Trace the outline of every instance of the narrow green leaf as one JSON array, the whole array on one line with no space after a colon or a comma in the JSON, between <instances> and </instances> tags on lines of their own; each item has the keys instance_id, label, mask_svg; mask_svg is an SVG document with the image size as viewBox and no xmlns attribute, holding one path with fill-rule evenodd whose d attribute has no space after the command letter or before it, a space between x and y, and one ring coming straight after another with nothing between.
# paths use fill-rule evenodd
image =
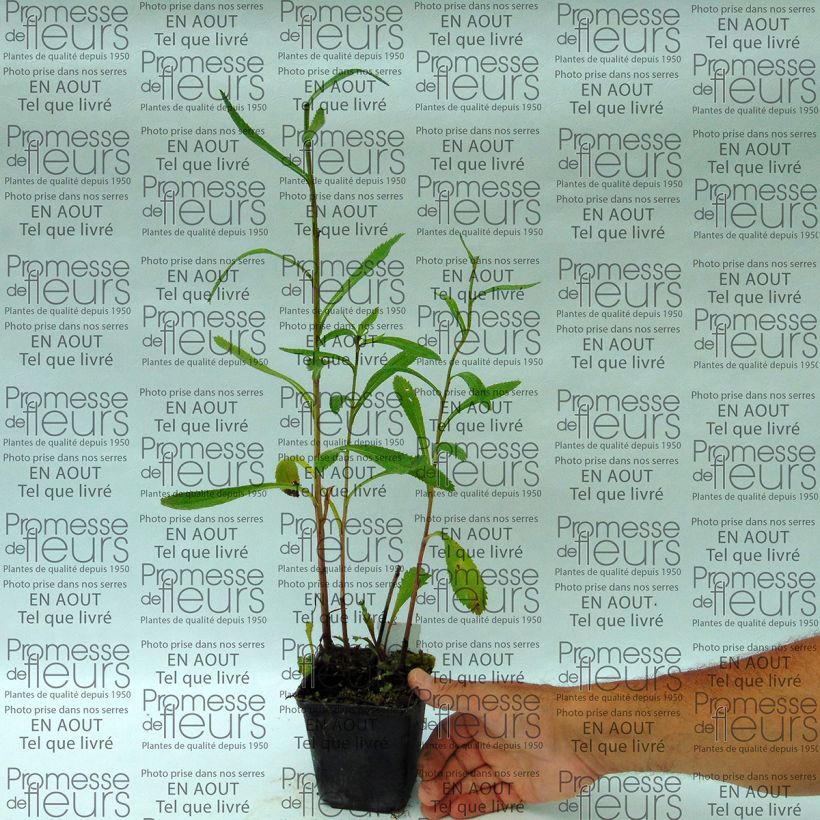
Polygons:
<instances>
[{"instance_id":1,"label":"narrow green leaf","mask_svg":"<svg viewBox=\"0 0 820 820\"><path fill-rule=\"evenodd\" d=\"M455 300L448 294L441 292L439 296L447 305L451 313L455 319L463 333L466 331L466 324Z\"/></svg>"},{"instance_id":2,"label":"narrow green leaf","mask_svg":"<svg viewBox=\"0 0 820 820\"><path fill-rule=\"evenodd\" d=\"M347 357L322 350L316 351L311 349L299 348L288 348L282 347L279 349L284 352L299 356L307 361L305 363L308 369L312 374L317 375L330 361L337 361L346 365L353 369L355 365Z\"/></svg>"},{"instance_id":3,"label":"narrow green leaf","mask_svg":"<svg viewBox=\"0 0 820 820\"><path fill-rule=\"evenodd\" d=\"M387 471L383 471L374 474L358 484L354 487L350 494L351 497L356 494L358 490L370 483L386 476L388 473Z\"/></svg>"},{"instance_id":4,"label":"narrow green leaf","mask_svg":"<svg viewBox=\"0 0 820 820\"><path fill-rule=\"evenodd\" d=\"M439 388L428 378L414 369L408 367L403 369L404 372L417 378L429 386L438 397L441 398L442 394Z\"/></svg>"},{"instance_id":5,"label":"narrow green leaf","mask_svg":"<svg viewBox=\"0 0 820 820\"><path fill-rule=\"evenodd\" d=\"M293 456L292 459L295 463L303 467L310 476L314 475L313 467L303 457L297 456Z\"/></svg>"},{"instance_id":6,"label":"narrow green leaf","mask_svg":"<svg viewBox=\"0 0 820 820\"><path fill-rule=\"evenodd\" d=\"M419 448L426 454L429 445L425 430L423 414L418 396L413 386L403 376L395 376L393 383L394 391L398 398L401 406L411 425L418 439Z\"/></svg>"},{"instance_id":7,"label":"narrow green leaf","mask_svg":"<svg viewBox=\"0 0 820 820\"><path fill-rule=\"evenodd\" d=\"M293 379L288 376L270 368L248 352L230 342L223 337L218 336L213 339L218 345L248 365L269 375L279 378L294 387L300 394L309 406L313 407L313 399L309 392L301 385Z\"/></svg>"},{"instance_id":8,"label":"narrow green leaf","mask_svg":"<svg viewBox=\"0 0 820 820\"><path fill-rule=\"evenodd\" d=\"M332 330L320 338L321 343L324 344L337 338L345 336L350 337L355 337L357 333L349 328L341 327Z\"/></svg>"},{"instance_id":9,"label":"narrow green leaf","mask_svg":"<svg viewBox=\"0 0 820 820\"><path fill-rule=\"evenodd\" d=\"M520 284L502 284L494 286L479 292L475 298L481 298L495 292L502 291L511 291L524 290L535 286L539 283L535 282L536 283Z\"/></svg>"},{"instance_id":10,"label":"narrow green leaf","mask_svg":"<svg viewBox=\"0 0 820 820\"><path fill-rule=\"evenodd\" d=\"M314 100L324 92L337 83L349 76L359 73L368 74L385 85L389 85L385 80L376 74L368 70L364 69L353 68L342 71L320 85L307 100L306 103L308 106L312 106Z\"/></svg>"},{"instance_id":11,"label":"narrow green leaf","mask_svg":"<svg viewBox=\"0 0 820 820\"><path fill-rule=\"evenodd\" d=\"M312 637L314 628L314 624L312 620L305 623L307 639L312 651L315 652L315 649Z\"/></svg>"},{"instance_id":12,"label":"narrow green leaf","mask_svg":"<svg viewBox=\"0 0 820 820\"><path fill-rule=\"evenodd\" d=\"M433 350L417 342L399 337L380 335L368 340L367 344L383 344L396 347L407 352L414 353L417 358L424 358L436 361L441 361L440 356Z\"/></svg>"},{"instance_id":13,"label":"narrow green leaf","mask_svg":"<svg viewBox=\"0 0 820 820\"><path fill-rule=\"evenodd\" d=\"M480 378L475 374L469 371L462 371L454 374L454 377L458 377L464 380L473 396L480 396L486 389L486 387Z\"/></svg>"},{"instance_id":14,"label":"narrow green leaf","mask_svg":"<svg viewBox=\"0 0 820 820\"><path fill-rule=\"evenodd\" d=\"M416 358L415 354L409 353L403 351L398 354L386 362L379 370L372 374L358 398L354 397L356 411L361 408L369 396L386 380L397 373L403 371L415 362Z\"/></svg>"},{"instance_id":15,"label":"narrow green leaf","mask_svg":"<svg viewBox=\"0 0 820 820\"><path fill-rule=\"evenodd\" d=\"M312 655L298 656L298 670L300 675L304 678L309 677L313 670L314 657Z\"/></svg>"},{"instance_id":16,"label":"narrow green leaf","mask_svg":"<svg viewBox=\"0 0 820 820\"><path fill-rule=\"evenodd\" d=\"M455 487L451 480L439 469L431 465L420 457L418 457L418 467L406 473L416 478L427 486L431 486L449 492L455 492Z\"/></svg>"},{"instance_id":17,"label":"narrow green leaf","mask_svg":"<svg viewBox=\"0 0 820 820\"><path fill-rule=\"evenodd\" d=\"M255 255L266 254L274 256L289 263L294 264L306 273L312 279L308 271L291 256L283 255L265 248L256 248L245 252L234 258L217 279L206 299L210 302L220 285L224 282L233 266L238 262L248 257Z\"/></svg>"},{"instance_id":18,"label":"narrow green leaf","mask_svg":"<svg viewBox=\"0 0 820 820\"><path fill-rule=\"evenodd\" d=\"M485 393L486 399L491 403L501 397L516 389L521 384L521 380L513 380L509 381L498 383L487 386Z\"/></svg>"},{"instance_id":19,"label":"narrow green leaf","mask_svg":"<svg viewBox=\"0 0 820 820\"><path fill-rule=\"evenodd\" d=\"M402 578L399 586L395 603L390 619L391 624L394 620L402 607L410 598L412 594L416 577L416 568L414 567L405 572ZM422 569L419 579L418 589L421 589L432 576Z\"/></svg>"},{"instance_id":20,"label":"narrow green leaf","mask_svg":"<svg viewBox=\"0 0 820 820\"><path fill-rule=\"evenodd\" d=\"M461 603L475 614L480 616L484 611L487 604L487 590L480 572L474 561L467 551L454 539L449 535L443 532L438 532L445 545L445 560L452 588Z\"/></svg>"},{"instance_id":21,"label":"narrow green leaf","mask_svg":"<svg viewBox=\"0 0 820 820\"><path fill-rule=\"evenodd\" d=\"M352 635L353 640L359 640L364 642L368 645L375 648L375 645L372 639L368 636Z\"/></svg>"},{"instance_id":22,"label":"narrow green leaf","mask_svg":"<svg viewBox=\"0 0 820 820\"><path fill-rule=\"evenodd\" d=\"M367 331L377 318L379 314L379 308L375 307L371 312L358 326L355 333L360 337L364 337Z\"/></svg>"},{"instance_id":23,"label":"narrow green leaf","mask_svg":"<svg viewBox=\"0 0 820 820\"><path fill-rule=\"evenodd\" d=\"M325 450L316 462L315 467L320 473L335 462L340 455L346 451L358 453L374 461L389 473L400 473L413 466L415 462L415 457L376 445L363 445L351 444Z\"/></svg>"},{"instance_id":24,"label":"narrow green leaf","mask_svg":"<svg viewBox=\"0 0 820 820\"><path fill-rule=\"evenodd\" d=\"M477 265L480 259L472 253L466 244L465 240L461 234L459 234L459 238L465 250L472 265Z\"/></svg>"},{"instance_id":25,"label":"narrow green leaf","mask_svg":"<svg viewBox=\"0 0 820 820\"><path fill-rule=\"evenodd\" d=\"M283 492L289 496L298 497L299 493L300 480L296 459L288 458L280 461L277 465L275 473L275 479L276 483L291 487L288 489L283 489Z\"/></svg>"},{"instance_id":26,"label":"narrow green leaf","mask_svg":"<svg viewBox=\"0 0 820 820\"><path fill-rule=\"evenodd\" d=\"M199 491L182 492L161 498L161 504L166 507L179 510L192 510L215 506L258 492L273 489L293 489L293 485L271 482L252 485L245 485L229 488L215 488Z\"/></svg>"},{"instance_id":27,"label":"narrow green leaf","mask_svg":"<svg viewBox=\"0 0 820 820\"><path fill-rule=\"evenodd\" d=\"M366 606L364 598L357 601L357 602L362 612L363 620L372 636L375 641L374 621Z\"/></svg>"},{"instance_id":28,"label":"narrow green leaf","mask_svg":"<svg viewBox=\"0 0 820 820\"><path fill-rule=\"evenodd\" d=\"M283 153L271 145L248 124L236 110L224 92L220 91L223 102L230 116L243 135L256 145L307 181L308 177L306 172Z\"/></svg>"},{"instance_id":29,"label":"narrow green leaf","mask_svg":"<svg viewBox=\"0 0 820 820\"><path fill-rule=\"evenodd\" d=\"M379 465L388 474L405 474L416 478L426 484L451 492L455 489L450 479L438 469L427 462L423 456L414 456L390 449L375 445L346 445L326 450L316 462L315 467L320 473L335 462L339 456L346 451L359 454Z\"/></svg>"},{"instance_id":30,"label":"narrow green leaf","mask_svg":"<svg viewBox=\"0 0 820 820\"><path fill-rule=\"evenodd\" d=\"M339 393L335 393L330 397L329 404L330 408L334 413L339 414L341 409L348 397L344 394Z\"/></svg>"},{"instance_id":31,"label":"narrow green leaf","mask_svg":"<svg viewBox=\"0 0 820 820\"><path fill-rule=\"evenodd\" d=\"M478 404L489 407L492 402L512 391L520 385L520 380L516 380L487 386L481 393L474 395L460 403L449 415L442 425L442 429L446 429L452 419L468 408Z\"/></svg>"},{"instance_id":32,"label":"narrow green leaf","mask_svg":"<svg viewBox=\"0 0 820 820\"><path fill-rule=\"evenodd\" d=\"M332 448L325 450L314 462L314 468L317 473L322 473L335 462L342 453L345 447L341 446L340 447Z\"/></svg>"},{"instance_id":33,"label":"narrow green leaf","mask_svg":"<svg viewBox=\"0 0 820 820\"><path fill-rule=\"evenodd\" d=\"M439 443L438 448L439 451L445 452L455 457L461 461L465 461L467 459L468 455L464 448L457 444L443 441Z\"/></svg>"},{"instance_id":34,"label":"narrow green leaf","mask_svg":"<svg viewBox=\"0 0 820 820\"><path fill-rule=\"evenodd\" d=\"M333 295L325 306L320 316L320 327L323 327L332 310L356 284L382 262L388 255L392 247L401 239L404 234L400 233L375 248L348 277Z\"/></svg>"},{"instance_id":35,"label":"narrow green leaf","mask_svg":"<svg viewBox=\"0 0 820 820\"><path fill-rule=\"evenodd\" d=\"M310 124L308 129L303 136L303 143L306 144L310 143L317 133L325 123L325 113L324 109L320 107L316 112Z\"/></svg>"}]
</instances>

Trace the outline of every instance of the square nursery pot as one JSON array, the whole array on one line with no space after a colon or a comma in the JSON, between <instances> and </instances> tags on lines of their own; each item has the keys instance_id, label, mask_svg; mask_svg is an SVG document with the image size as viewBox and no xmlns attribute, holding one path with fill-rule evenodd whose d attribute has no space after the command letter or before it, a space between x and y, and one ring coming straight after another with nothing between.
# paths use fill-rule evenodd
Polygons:
<instances>
[{"instance_id":1,"label":"square nursery pot","mask_svg":"<svg viewBox=\"0 0 820 820\"><path fill-rule=\"evenodd\" d=\"M329 806L336 808L375 812L399 812L407 805L414 784L424 722L424 702L418 699L410 706L404 709L345 703L326 703L300 698L297 691L296 700L304 715L319 795Z\"/></svg>"}]
</instances>

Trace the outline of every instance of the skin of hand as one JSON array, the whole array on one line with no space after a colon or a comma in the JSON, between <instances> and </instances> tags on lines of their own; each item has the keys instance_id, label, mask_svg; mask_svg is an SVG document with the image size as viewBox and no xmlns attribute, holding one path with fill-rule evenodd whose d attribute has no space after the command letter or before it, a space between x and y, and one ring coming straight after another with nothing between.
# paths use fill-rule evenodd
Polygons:
<instances>
[{"instance_id":1,"label":"skin of hand","mask_svg":"<svg viewBox=\"0 0 820 820\"><path fill-rule=\"evenodd\" d=\"M723 659L718 666L630 682L606 680L597 685L561 688L545 684L464 682L434 679L419 668L410 671L407 681L421 699L438 710L452 712L433 731L421 752L419 797L425 818L472 818L518 804L555 801L571 797L603 776L626 772L678 772L765 789L777 797L820 793L817 702L820 698L820 639L819 635L750 657ZM624 724L637 729L634 736L623 730ZM617 707L617 717L608 713Z\"/></svg>"},{"instance_id":2,"label":"skin of hand","mask_svg":"<svg viewBox=\"0 0 820 820\"><path fill-rule=\"evenodd\" d=\"M424 816L430 820L446 817L472 818L515 804L547 802L569 797L600 776L593 762L572 751L569 737L556 732L554 718L558 688L546 685L506 683L469 683L436 681L420 668L410 671L408 681L419 697L434 708L454 711L433 732L424 747L419 762L421 781L419 796ZM561 785L556 775L559 771L576 786Z\"/></svg>"}]
</instances>

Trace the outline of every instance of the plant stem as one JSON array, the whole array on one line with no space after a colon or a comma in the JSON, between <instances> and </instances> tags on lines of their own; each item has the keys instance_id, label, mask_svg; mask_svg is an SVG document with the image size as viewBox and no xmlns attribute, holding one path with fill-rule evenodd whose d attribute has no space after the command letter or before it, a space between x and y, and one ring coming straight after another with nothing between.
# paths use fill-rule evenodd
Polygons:
<instances>
[{"instance_id":1,"label":"plant stem","mask_svg":"<svg viewBox=\"0 0 820 820\"><path fill-rule=\"evenodd\" d=\"M342 638L345 647L349 647L349 643L347 627L347 613L345 600L346 584L346 528L349 506L349 477L350 447L352 440L352 432L355 415L354 406L360 357L360 345L358 335L355 341L355 356L347 426L346 448L344 455L344 495L340 526L340 589Z\"/></svg>"},{"instance_id":2,"label":"plant stem","mask_svg":"<svg viewBox=\"0 0 820 820\"><path fill-rule=\"evenodd\" d=\"M318 206L316 186L313 168L313 157L312 144L309 140L305 145L306 170L310 199L313 264L312 289L313 315L313 344L314 362L318 361L320 346L320 317L321 313L320 292L320 238L318 220ZM314 474L314 486L313 495L316 529L316 541L320 596L321 622L322 631L321 646L328 650L333 646L330 617L327 572L325 556L325 517L322 507L322 480L320 472L316 470ZM312 382L313 402L312 415L313 427L314 461L318 461L322 451L321 426L320 420L321 408L320 369L316 368L313 374ZM310 105L306 102L303 106L304 122L304 131L308 131L310 124Z\"/></svg>"},{"instance_id":3,"label":"plant stem","mask_svg":"<svg viewBox=\"0 0 820 820\"><path fill-rule=\"evenodd\" d=\"M387 619L387 615L394 592L395 587L398 581L401 570L401 566L397 564L389 590L382 615L378 636L377 644L380 648L383 638Z\"/></svg>"},{"instance_id":4,"label":"plant stem","mask_svg":"<svg viewBox=\"0 0 820 820\"><path fill-rule=\"evenodd\" d=\"M459 338L449 361L439 406L435 436L430 455L430 460L434 467L438 466L439 458L437 451L444 431L442 424L452 381L455 363L471 331L473 316L473 290L478 258L472 259L467 308L467 318L464 330ZM405 665L409 642L425 551L429 539L436 489L435 485L427 484L427 504L423 535L420 543L413 589L410 599L406 625L401 648L400 668Z\"/></svg>"}]
</instances>

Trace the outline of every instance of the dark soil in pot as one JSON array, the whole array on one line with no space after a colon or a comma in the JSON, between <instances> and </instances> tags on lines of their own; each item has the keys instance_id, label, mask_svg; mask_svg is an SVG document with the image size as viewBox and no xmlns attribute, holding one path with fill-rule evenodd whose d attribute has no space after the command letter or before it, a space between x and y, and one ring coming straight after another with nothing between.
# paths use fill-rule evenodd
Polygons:
<instances>
[{"instance_id":1,"label":"dark soil in pot","mask_svg":"<svg viewBox=\"0 0 820 820\"><path fill-rule=\"evenodd\" d=\"M295 695L304 716L319 795L331 807L374 812L398 812L407 805L414 783L423 727L424 705L406 685L406 672L415 665L432 672L434 657L421 653L408 653L406 669L399 668L399 653L395 651L382 660L371 648L355 647L320 651L314 659L313 673L304 679Z\"/></svg>"}]
</instances>

